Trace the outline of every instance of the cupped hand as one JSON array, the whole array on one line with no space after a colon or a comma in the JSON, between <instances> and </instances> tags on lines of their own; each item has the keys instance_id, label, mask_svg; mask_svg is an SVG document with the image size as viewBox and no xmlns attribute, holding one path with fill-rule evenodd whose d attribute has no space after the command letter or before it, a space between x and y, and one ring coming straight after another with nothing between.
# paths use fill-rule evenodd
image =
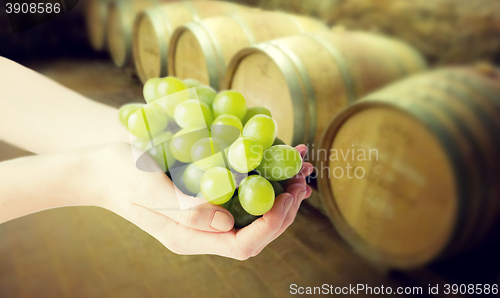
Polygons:
<instances>
[{"instance_id":1,"label":"cupped hand","mask_svg":"<svg viewBox=\"0 0 500 298\"><path fill-rule=\"evenodd\" d=\"M243 260L256 255L266 246L284 232L294 220L301 202L311 194L311 190L306 184L305 179L312 171L312 165L304 162L300 173L286 184L286 192L276 197L274 205L271 210L245 228L233 229L234 220L230 212L222 207L206 202L184 210L180 208L179 200L196 201L201 199L182 194L163 172L147 172L136 169L130 145L116 144L93 150L87 154L88 158L82 177L86 177L87 192L97 200L96 204L114 212L135 224L154 237L173 252L186 255L201 254L213 254ZM301 145L296 147L303 158L307 151L306 146Z\"/></svg>"}]
</instances>

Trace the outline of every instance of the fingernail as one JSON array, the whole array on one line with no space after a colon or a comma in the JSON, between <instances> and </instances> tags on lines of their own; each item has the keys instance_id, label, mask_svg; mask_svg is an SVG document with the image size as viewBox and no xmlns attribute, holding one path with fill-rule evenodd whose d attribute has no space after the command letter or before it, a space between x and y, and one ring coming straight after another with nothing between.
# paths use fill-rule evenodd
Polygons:
<instances>
[{"instance_id":1,"label":"fingernail","mask_svg":"<svg viewBox=\"0 0 500 298\"><path fill-rule=\"evenodd\" d=\"M301 159L304 159L307 153L307 150L302 150L304 151L300 152L301 157L303 158Z\"/></svg>"},{"instance_id":2,"label":"fingernail","mask_svg":"<svg viewBox=\"0 0 500 298\"><path fill-rule=\"evenodd\" d=\"M293 202L293 198L294 197L290 196L286 199L285 200L283 206L284 213L287 214L291 207Z\"/></svg>"},{"instance_id":3,"label":"fingernail","mask_svg":"<svg viewBox=\"0 0 500 298\"><path fill-rule=\"evenodd\" d=\"M309 173L310 176L315 170L315 168L313 167L311 167Z\"/></svg>"},{"instance_id":4,"label":"fingernail","mask_svg":"<svg viewBox=\"0 0 500 298\"><path fill-rule=\"evenodd\" d=\"M294 183L289 185L288 184L285 190L288 193L292 193L294 190L298 192L296 193L299 193L306 190L305 185L297 182L298 183Z\"/></svg>"},{"instance_id":5,"label":"fingernail","mask_svg":"<svg viewBox=\"0 0 500 298\"><path fill-rule=\"evenodd\" d=\"M220 211L216 211L212 220L211 227L217 230L222 231L228 231L232 229L233 225L233 221L231 217L227 213Z\"/></svg>"},{"instance_id":6,"label":"fingernail","mask_svg":"<svg viewBox=\"0 0 500 298\"><path fill-rule=\"evenodd\" d=\"M306 194L306 190L302 191L298 193L298 197L300 201L304 200Z\"/></svg>"},{"instance_id":7,"label":"fingernail","mask_svg":"<svg viewBox=\"0 0 500 298\"><path fill-rule=\"evenodd\" d=\"M304 174L304 177L306 177L310 175L314 170L314 168L312 167L308 167L306 171L302 174Z\"/></svg>"},{"instance_id":8,"label":"fingernail","mask_svg":"<svg viewBox=\"0 0 500 298\"><path fill-rule=\"evenodd\" d=\"M311 194L312 193L312 189L308 186L306 186L306 195L307 193Z\"/></svg>"}]
</instances>

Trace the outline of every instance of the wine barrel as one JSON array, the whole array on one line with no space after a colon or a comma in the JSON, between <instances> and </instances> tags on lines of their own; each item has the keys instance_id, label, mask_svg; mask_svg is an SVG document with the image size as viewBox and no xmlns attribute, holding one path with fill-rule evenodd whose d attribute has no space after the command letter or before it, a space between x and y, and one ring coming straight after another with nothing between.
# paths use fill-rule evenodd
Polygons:
<instances>
[{"instance_id":1,"label":"wine barrel","mask_svg":"<svg viewBox=\"0 0 500 298\"><path fill-rule=\"evenodd\" d=\"M130 0L126 1L116 1L110 2L108 9L107 34L108 38L108 46L110 54L115 64L120 67L128 65L132 62L132 26L136 15L142 10L153 7L158 7L163 2L174 1L176 0Z\"/></svg>"},{"instance_id":2,"label":"wine barrel","mask_svg":"<svg viewBox=\"0 0 500 298\"><path fill-rule=\"evenodd\" d=\"M299 34L304 32L323 31L330 30L321 22L312 18L276 12L261 12L241 12L237 14L215 17L194 23L190 23L178 28L172 36L168 55L169 65L168 64L169 74L181 78L193 78L218 90L230 59L240 50L254 44L278 38Z\"/></svg>"},{"instance_id":3,"label":"wine barrel","mask_svg":"<svg viewBox=\"0 0 500 298\"><path fill-rule=\"evenodd\" d=\"M100 51L105 49L106 45L106 23L108 12L108 4L109 0L88 0L85 9L85 20L87 28L88 35L91 45L95 50Z\"/></svg>"},{"instance_id":4,"label":"wine barrel","mask_svg":"<svg viewBox=\"0 0 500 298\"><path fill-rule=\"evenodd\" d=\"M336 31L338 32L321 32L298 35L268 42L246 48L237 53L230 62L220 89L231 89L239 91L245 96L248 106L264 106L270 110L278 126L278 136L288 144L308 144L312 150L318 144L322 134L334 115L358 98L373 90L407 75L425 69L426 65L421 55L408 45L386 37L363 32ZM312 162L315 156L309 155Z\"/></svg>"},{"instance_id":5,"label":"wine barrel","mask_svg":"<svg viewBox=\"0 0 500 298\"><path fill-rule=\"evenodd\" d=\"M237 12L247 7L227 2L219 1L183 1L181 2L164 4L158 7L147 9L139 13L134 21L132 42L134 63L139 77L144 84L147 79L154 77L162 77L167 75L167 56L170 38L176 28L187 23L219 15Z\"/></svg>"},{"instance_id":6,"label":"wine barrel","mask_svg":"<svg viewBox=\"0 0 500 298\"><path fill-rule=\"evenodd\" d=\"M326 212L341 235L361 254L369 260L388 267L406 269L421 266L433 260L463 252L485 241L500 214L500 113L500 71L493 68L457 67L443 69L411 77L389 86L362 99L339 114L330 124L325 133L319 150L323 152L318 165L318 183Z\"/></svg>"}]
</instances>

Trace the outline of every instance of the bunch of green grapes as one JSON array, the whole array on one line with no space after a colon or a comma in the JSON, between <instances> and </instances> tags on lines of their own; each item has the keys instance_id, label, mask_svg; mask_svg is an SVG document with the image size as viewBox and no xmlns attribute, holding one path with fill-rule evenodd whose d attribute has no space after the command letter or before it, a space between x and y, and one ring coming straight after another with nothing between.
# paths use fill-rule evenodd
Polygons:
<instances>
[{"instance_id":1,"label":"bunch of green grapes","mask_svg":"<svg viewBox=\"0 0 500 298\"><path fill-rule=\"evenodd\" d=\"M287 145L277 137L277 126L269 110L263 107L248 108L242 94L234 90L223 91L217 94L214 90L193 79L182 81L174 77L149 79L144 86L143 93L147 104L127 104L119 110L120 120L137 139L133 144L149 153L162 169L171 177L173 172L182 173L175 181L180 181L181 189L189 194L204 198L210 203L220 205L228 209L234 215L236 228L241 228L249 224L272 208L276 196L284 192L282 182L294 176L301 170L302 158L296 149ZM180 171L168 171L174 167Z\"/></svg>"}]
</instances>

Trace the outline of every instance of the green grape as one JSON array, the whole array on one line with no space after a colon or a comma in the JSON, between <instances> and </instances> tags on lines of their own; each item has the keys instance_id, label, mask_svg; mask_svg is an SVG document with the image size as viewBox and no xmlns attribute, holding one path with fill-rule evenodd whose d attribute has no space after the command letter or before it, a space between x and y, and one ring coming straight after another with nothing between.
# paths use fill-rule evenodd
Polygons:
<instances>
[{"instance_id":1,"label":"green grape","mask_svg":"<svg viewBox=\"0 0 500 298\"><path fill-rule=\"evenodd\" d=\"M143 139L139 138L137 138L130 143L137 148L138 148L144 151L147 151L150 146L150 141L148 140Z\"/></svg>"},{"instance_id":2,"label":"green grape","mask_svg":"<svg viewBox=\"0 0 500 298\"><path fill-rule=\"evenodd\" d=\"M227 168L219 167L215 167L206 171L203 175L201 180L200 189L203 196L206 200L213 204L220 205L225 203L230 200L233 195L235 191L235 179L233 175Z\"/></svg>"},{"instance_id":3,"label":"green grape","mask_svg":"<svg viewBox=\"0 0 500 298\"><path fill-rule=\"evenodd\" d=\"M228 210L229 210L235 197L237 197L236 192L235 193L230 200L225 203L221 204L220 206ZM201 195L201 192L200 193Z\"/></svg>"},{"instance_id":4,"label":"green grape","mask_svg":"<svg viewBox=\"0 0 500 298\"><path fill-rule=\"evenodd\" d=\"M175 109L178 104L188 100L192 98L189 90L187 89L165 96L154 101L149 104L155 106L165 114L172 118L174 118Z\"/></svg>"},{"instance_id":5,"label":"green grape","mask_svg":"<svg viewBox=\"0 0 500 298\"><path fill-rule=\"evenodd\" d=\"M164 131L153 138L153 143L154 145L158 145L165 142L170 142L174 134L170 131Z\"/></svg>"},{"instance_id":6,"label":"green grape","mask_svg":"<svg viewBox=\"0 0 500 298\"><path fill-rule=\"evenodd\" d=\"M126 127L128 126L128 120L131 114L133 113L142 107L144 107L144 104L134 103L129 103L131 104L126 104L119 108L119 118L122 124Z\"/></svg>"},{"instance_id":7,"label":"green grape","mask_svg":"<svg viewBox=\"0 0 500 298\"><path fill-rule=\"evenodd\" d=\"M237 128L233 126L229 125L213 125L210 127L211 131L211 136L214 138L222 139L228 148L235 141L239 138L241 137L241 131Z\"/></svg>"},{"instance_id":8,"label":"green grape","mask_svg":"<svg viewBox=\"0 0 500 298\"><path fill-rule=\"evenodd\" d=\"M147 155L151 156L155 160L157 165L161 168L163 172L167 172L176 162L176 160L171 153L169 147L169 143L171 138L173 134L168 131L161 133L157 136L151 141L143 139L137 139L132 142L134 146L141 149L147 153L140 156L136 162L136 166L140 169L144 171L152 171L152 169L148 162L142 159Z\"/></svg>"},{"instance_id":9,"label":"green grape","mask_svg":"<svg viewBox=\"0 0 500 298\"><path fill-rule=\"evenodd\" d=\"M202 177L204 173L204 171L200 170L196 165L192 163L193 164L189 164L184 172L183 177L185 186L190 193L195 193L195 194L200 192L200 185Z\"/></svg>"},{"instance_id":10,"label":"green grape","mask_svg":"<svg viewBox=\"0 0 500 298\"><path fill-rule=\"evenodd\" d=\"M169 76L167 77L162 78L157 82L156 93L156 97L159 98L187 89L186 85L182 81L177 78Z\"/></svg>"},{"instance_id":11,"label":"green grape","mask_svg":"<svg viewBox=\"0 0 500 298\"><path fill-rule=\"evenodd\" d=\"M186 88L191 88L195 87L202 86L202 83L194 79L187 79L183 81L186 86Z\"/></svg>"},{"instance_id":12,"label":"green grape","mask_svg":"<svg viewBox=\"0 0 500 298\"><path fill-rule=\"evenodd\" d=\"M176 160L173 156L170 150L169 145L169 141L166 141L168 142L161 143L153 147L147 151L149 155L151 155L153 158L157 163L161 169L165 172L167 171L175 164Z\"/></svg>"},{"instance_id":13,"label":"green grape","mask_svg":"<svg viewBox=\"0 0 500 298\"><path fill-rule=\"evenodd\" d=\"M272 146L279 145L287 145L284 141L277 137L276 138L273 144L272 145Z\"/></svg>"},{"instance_id":14,"label":"green grape","mask_svg":"<svg viewBox=\"0 0 500 298\"><path fill-rule=\"evenodd\" d=\"M195 99L190 99L180 103L176 106L174 114L174 118L176 122L181 128L186 129L192 129L208 127L212 124L213 120L212 111L208 105Z\"/></svg>"},{"instance_id":15,"label":"green grape","mask_svg":"<svg viewBox=\"0 0 500 298\"><path fill-rule=\"evenodd\" d=\"M256 115L251 118L245 125L242 134L244 136L251 137L255 139L260 142L264 149L268 148L272 145L275 140L277 133L277 127L275 121L270 117L266 115Z\"/></svg>"},{"instance_id":16,"label":"green grape","mask_svg":"<svg viewBox=\"0 0 500 298\"><path fill-rule=\"evenodd\" d=\"M261 144L256 140L250 137L242 137L235 141L231 146L229 150L228 159L229 163L237 172L242 173L247 173L255 169L261 163L263 156L263 148Z\"/></svg>"},{"instance_id":17,"label":"green grape","mask_svg":"<svg viewBox=\"0 0 500 298\"><path fill-rule=\"evenodd\" d=\"M235 176L236 185L237 189L241 183L245 178L249 176L249 174L247 173L240 173L234 170L235 169L230 169L234 176Z\"/></svg>"},{"instance_id":18,"label":"green grape","mask_svg":"<svg viewBox=\"0 0 500 298\"><path fill-rule=\"evenodd\" d=\"M236 229L240 229L250 224L254 221L259 218L259 216L255 216L250 214L243 209L239 200L238 196L234 196L229 202L231 202L231 203L228 208L225 208L233 215L234 219L234 226Z\"/></svg>"},{"instance_id":19,"label":"green grape","mask_svg":"<svg viewBox=\"0 0 500 298\"><path fill-rule=\"evenodd\" d=\"M300 170L302 166L302 159L298 151L293 147L286 145L276 145L264 150L262 162L256 169L262 176L271 181L279 181L288 179L296 175Z\"/></svg>"},{"instance_id":20,"label":"green grape","mask_svg":"<svg viewBox=\"0 0 500 298\"><path fill-rule=\"evenodd\" d=\"M273 187L275 194L276 197L285 192L284 187L279 182L275 181L270 181L270 182Z\"/></svg>"},{"instance_id":21,"label":"green grape","mask_svg":"<svg viewBox=\"0 0 500 298\"><path fill-rule=\"evenodd\" d=\"M243 130L243 126L241 120L235 116L226 114L218 116L212 123L212 126L217 125L226 125L236 127L240 132Z\"/></svg>"},{"instance_id":22,"label":"green grape","mask_svg":"<svg viewBox=\"0 0 500 298\"><path fill-rule=\"evenodd\" d=\"M246 124L250 118L251 119L254 116L260 114L266 115L270 117L272 117L271 113L267 108L263 107L251 107L253 108L248 108L247 112L243 120L243 124Z\"/></svg>"},{"instance_id":23,"label":"green grape","mask_svg":"<svg viewBox=\"0 0 500 298\"><path fill-rule=\"evenodd\" d=\"M191 153L191 158L194 163L199 168L204 171L206 171L214 167L226 167L225 158L229 149L225 142L220 139L211 137L209 138L205 138L198 141L192 146Z\"/></svg>"},{"instance_id":24,"label":"green grape","mask_svg":"<svg viewBox=\"0 0 500 298\"><path fill-rule=\"evenodd\" d=\"M154 137L165 130L164 129L168 126L168 117L165 115L158 109L155 106L148 104L131 114L128 120L128 129L131 133L140 138L145 139L150 139L150 136Z\"/></svg>"},{"instance_id":25,"label":"green grape","mask_svg":"<svg viewBox=\"0 0 500 298\"><path fill-rule=\"evenodd\" d=\"M247 109L245 98L239 92L231 90L227 90L229 91L224 91L218 94L215 98L212 107L215 118L223 114L228 114L233 115L237 117L242 121L245 116Z\"/></svg>"},{"instance_id":26,"label":"green grape","mask_svg":"<svg viewBox=\"0 0 500 298\"><path fill-rule=\"evenodd\" d=\"M262 177L257 175L252 175L244 179L239 186L238 195L241 205L245 211L252 215L257 216L261 215L267 212L272 208L275 199L275 195L273 187L269 181Z\"/></svg>"},{"instance_id":27,"label":"green grape","mask_svg":"<svg viewBox=\"0 0 500 298\"><path fill-rule=\"evenodd\" d=\"M200 140L209 136L208 129L191 130L183 129L175 134L170 142L170 150L173 156L179 161L185 163L192 163L191 150L194 144Z\"/></svg>"},{"instance_id":28,"label":"green grape","mask_svg":"<svg viewBox=\"0 0 500 298\"><path fill-rule=\"evenodd\" d=\"M187 169L187 166L182 166L178 167L172 168L171 169L167 174L171 180L178 189L185 194L192 195L196 195L196 193L192 193L187 189L184 178L184 174Z\"/></svg>"},{"instance_id":29,"label":"green grape","mask_svg":"<svg viewBox=\"0 0 500 298\"><path fill-rule=\"evenodd\" d=\"M156 94L156 90L158 85L161 80L161 78L151 78L146 81L146 82L143 87L143 95L146 102L148 103L152 102L158 98Z\"/></svg>"},{"instance_id":30,"label":"green grape","mask_svg":"<svg viewBox=\"0 0 500 298\"><path fill-rule=\"evenodd\" d=\"M207 86L197 86L196 89L197 95L199 100L202 102L206 103L210 107L212 108L213 103L216 96L217 96L217 92L212 88Z\"/></svg>"}]
</instances>

